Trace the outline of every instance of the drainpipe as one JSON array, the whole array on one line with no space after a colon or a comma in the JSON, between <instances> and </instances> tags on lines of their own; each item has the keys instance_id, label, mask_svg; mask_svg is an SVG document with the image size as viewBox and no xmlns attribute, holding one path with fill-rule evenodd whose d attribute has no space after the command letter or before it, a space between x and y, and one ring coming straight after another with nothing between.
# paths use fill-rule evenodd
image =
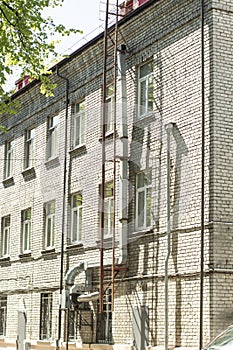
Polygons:
<instances>
[{"instance_id":1,"label":"drainpipe","mask_svg":"<svg viewBox=\"0 0 233 350\"><path fill-rule=\"evenodd\" d=\"M126 45L121 45L118 51L118 72L119 94L119 117L120 123L119 128L120 150L120 167L119 190L119 212L120 230L119 241L120 251L120 255L118 259L118 264L126 264L128 259L128 251L127 247L128 237L128 137L127 114L126 73L126 64L125 60L126 50Z\"/></svg>"},{"instance_id":2,"label":"drainpipe","mask_svg":"<svg viewBox=\"0 0 233 350\"><path fill-rule=\"evenodd\" d=\"M168 123L165 127L167 134L167 254L165 260L165 350L168 350L168 266L171 249L170 250L171 240L171 232L170 211L170 139L171 133L173 129L173 123Z\"/></svg>"},{"instance_id":3,"label":"drainpipe","mask_svg":"<svg viewBox=\"0 0 233 350\"><path fill-rule=\"evenodd\" d=\"M203 340L203 304L204 282L204 225L205 215L204 211L205 199L205 187L204 189L205 183L205 75L204 56L205 52L204 47L204 17L205 13L204 4L204 0L201 0L201 106L202 110L201 123L202 129L201 133L202 137L202 143L201 166L201 239L200 246L201 244L200 253L200 319L199 342L199 349L202 350Z\"/></svg>"},{"instance_id":4,"label":"drainpipe","mask_svg":"<svg viewBox=\"0 0 233 350\"><path fill-rule=\"evenodd\" d=\"M66 177L67 169L67 137L68 133L67 126L68 117L69 95L69 79L59 74L59 69L57 65L56 70L57 76L66 81L66 91L65 110L66 108L65 117L65 125L64 146L64 163L63 184L63 197L62 216L62 220L61 241L61 252L60 273L60 286L59 290L60 294L59 308L58 327L58 338L56 341L56 347L58 350L60 345L61 331L61 314L62 308L61 310L62 294L63 285L64 253L64 249L65 227L65 220L66 198L66 185L67 175Z\"/></svg>"}]
</instances>

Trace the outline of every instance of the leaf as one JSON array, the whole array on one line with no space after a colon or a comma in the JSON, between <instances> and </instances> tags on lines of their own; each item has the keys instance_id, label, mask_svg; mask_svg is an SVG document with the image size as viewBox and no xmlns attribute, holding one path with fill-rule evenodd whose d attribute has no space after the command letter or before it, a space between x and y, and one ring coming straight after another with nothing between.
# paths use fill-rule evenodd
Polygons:
<instances>
[{"instance_id":1,"label":"leaf","mask_svg":"<svg viewBox=\"0 0 233 350\"><path fill-rule=\"evenodd\" d=\"M13 114L16 110L15 105L10 99L11 94L4 91L4 85L9 74L12 74L13 66L21 67L22 76L28 75L41 81L40 91L47 96L51 96L56 86L50 82L49 76L51 73L48 68L48 61L61 59L56 51L56 43L52 39L50 43L47 37L53 37L57 32L66 37L72 33L82 33L82 31L73 28L67 29L63 24L56 25L51 17L45 18L43 15L44 10L48 7L62 6L64 0L33 0L27 1L23 0L5 1L0 1L0 23L1 29L0 52L0 114L5 113Z\"/></svg>"}]
</instances>

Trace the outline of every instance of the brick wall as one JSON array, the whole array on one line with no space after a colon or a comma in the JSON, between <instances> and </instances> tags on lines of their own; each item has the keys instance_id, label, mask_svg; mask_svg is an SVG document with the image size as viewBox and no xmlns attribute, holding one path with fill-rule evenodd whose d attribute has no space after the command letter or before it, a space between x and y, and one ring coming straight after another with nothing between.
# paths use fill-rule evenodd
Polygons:
<instances>
[{"instance_id":1,"label":"brick wall","mask_svg":"<svg viewBox=\"0 0 233 350\"><path fill-rule=\"evenodd\" d=\"M171 255L169 261L169 346L197 347L199 342L200 254L201 186L201 89L200 6L199 1L177 1L155 1L120 24L119 41L127 45L126 64L129 165L128 246L128 269L117 274L115 284L115 304L112 329L114 344L133 344L133 308L142 304L148 307L149 336L148 345L156 347L164 344L164 263L167 252L166 221L166 164L167 140L165 125L170 122L174 123L171 139ZM52 342L57 339L61 250L65 119L65 82L53 73L52 80L58 84L53 97L47 98L39 94L39 85L33 85L17 96L22 105L17 115L3 119L2 124L7 126L8 132L0 135L0 169L4 168L5 142L13 137L15 141L13 181L3 181L3 170L0 174L0 216L11 215L10 257L1 259L0 292L8 297L7 337L13 339L17 337L17 306L20 299L24 298L27 311L27 339L33 341L39 339L40 311L40 293L52 291L53 297ZM206 9L205 34L205 133L205 236L204 325L204 343L230 323L232 299L229 286L232 279L231 270L214 272L217 268L228 269L232 267L231 252L231 157L231 74L231 28L232 16L228 4L208 1ZM68 132L66 204L64 227L65 243L64 272L84 260L92 269L93 290L99 290L99 203L101 179L101 136L103 43L101 38L74 55L61 66L60 73L70 79L68 119ZM137 171L152 168L152 223L144 232L135 230L135 178ZM137 66L152 59L154 67L154 108L153 113L137 121ZM69 239L70 227L70 195L82 190L83 200L83 231L82 244L72 246ZM85 98L86 107L86 131L85 146L72 150L72 104ZM43 245L44 217L44 204L55 199L56 210L54 250L45 251ZM59 140L58 157L52 161L46 161L48 117L59 114ZM21 211L32 206L32 235L31 254L20 255ZM35 157L34 172L24 173L24 145L25 129L35 126ZM90 343L96 341L98 311L97 302L92 302L91 306L94 322L92 332L87 327L80 330L79 340ZM111 136L106 138L106 180L111 181L113 176L112 151L113 144ZM120 256L119 237L119 214L116 212L116 257ZM111 241L105 241L105 261L111 259ZM119 184L117 179L116 188L116 207L119 201ZM119 179L120 163L116 162L116 174ZM116 151L119 155L121 144L117 138ZM65 326L63 313L62 320L62 339ZM107 288L110 278L109 274L104 284ZM117 128L121 121L117 115Z\"/></svg>"}]
</instances>

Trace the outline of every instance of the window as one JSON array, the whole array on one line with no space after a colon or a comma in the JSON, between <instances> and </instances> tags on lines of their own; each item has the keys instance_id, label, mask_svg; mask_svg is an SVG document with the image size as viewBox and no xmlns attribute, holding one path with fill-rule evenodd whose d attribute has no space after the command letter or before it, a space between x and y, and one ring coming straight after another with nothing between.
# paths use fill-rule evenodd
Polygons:
<instances>
[{"instance_id":1,"label":"window","mask_svg":"<svg viewBox=\"0 0 233 350\"><path fill-rule=\"evenodd\" d=\"M10 215L8 215L2 218L2 231L1 248L1 256L4 257L8 256L9 252L9 248L10 230Z\"/></svg>"},{"instance_id":2,"label":"window","mask_svg":"<svg viewBox=\"0 0 233 350\"><path fill-rule=\"evenodd\" d=\"M55 219L55 201L51 201L51 202L45 204L45 249L48 249L53 247L54 243L54 237Z\"/></svg>"},{"instance_id":3,"label":"window","mask_svg":"<svg viewBox=\"0 0 233 350\"><path fill-rule=\"evenodd\" d=\"M14 141L12 140L10 140L6 142L5 160L5 173L4 175L5 179L6 179L12 176L13 172L13 157Z\"/></svg>"},{"instance_id":4,"label":"window","mask_svg":"<svg viewBox=\"0 0 233 350\"><path fill-rule=\"evenodd\" d=\"M54 117L50 117L48 121L48 159L56 157L58 152L58 131L59 117L57 116L52 116Z\"/></svg>"},{"instance_id":5,"label":"window","mask_svg":"<svg viewBox=\"0 0 233 350\"><path fill-rule=\"evenodd\" d=\"M40 340L47 340L51 339L52 335L52 293L42 293L41 295L41 299L40 318Z\"/></svg>"},{"instance_id":6,"label":"window","mask_svg":"<svg viewBox=\"0 0 233 350\"><path fill-rule=\"evenodd\" d=\"M33 167L34 163L34 145L35 129L28 129L27 131L26 129L25 142L25 169L27 169Z\"/></svg>"},{"instance_id":7,"label":"window","mask_svg":"<svg viewBox=\"0 0 233 350\"><path fill-rule=\"evenodd\" d=\"M113 186L113 182L110 182L105 184L105 190L104 209L104 237L112 235L113 223L113 193L114 191Z\"/></svg>"},{"instance_id":8,"label":"window","mask_svg":"<svg viewBox=\"0 0 233 350\"><path fill-rule=\"evenodd\" d=\"M71 207L72 205L71 211L72 209L71 216L71 241L72 243L76 242L81 241L82 235L82 195L81 193L77 193L72 196L72 202Z\"/></svg>"},{"instance_id":9,"label":"window","mask_svg":"<svg viewBox=\"0 0 233 350\"><path fill-rule=\"evenodd\" d=\"M103 312L98 312L97 315L97 343L112 343L112 294L112 290L111 288L107 288L103 296ZM98 305L99 307L99 302Z\"/></svg>"},{"instance_id":10,"label":"window","mask_svg":"<svg viewBox=\"0 0 233 350\"><path fill-rule=\"evenodd\" d=\"M141 117L153 110L153 64L154 63L150 62L139 67L138 72L138 117Z\"/></svg>"},{"instance_id":11,"label":"window","mask_svg":"<svg viewBox=\"0 0 233 350\"><path fill-rule=\"evenodd\" d=\"M25 253L30 252L31 246L31 208L29 208L23 211L22 212L21 219L22 217L22 253Z\"/></svg>"},{"instance_id":12,"label":"window","mask_svg":"<svg viewBox=\"0 0 233 350\"><path fill-rule=\"evenodd\" d=\"M107 133L113 130L114 126L114 89L113 85L109 85L106 89L106 101L105 112L106 110L105 117L106 118L105 120L106 124L105 129L106 133Z\"/></svg>"},{"instance_id":13,"label":"window","mask_svg":"<svg viewBox=\"0 0 233 350\"><path fill-rule=\"evenodd\" d=\"M0 299L0 336L6 336L6 329L7 311L7 297L5 296L1 296Z\"/></svg>"},{"instance_id":14,"label":"window","mask_svg":"<svg viewBox=\"0 0 233 350\"><path fill-rule=\"evenodd\" d=\"M69 320L68 324L69 330L69 341L77 341L78 339L79 332L80 328L80 320L81 314L79 313L75 310L69 310Z\"/></svg>"},{"instance_id":15,"label":"window","mask_svg":"<svg viewBox=\"0 0 233 350\"><path fill-rule=\"evenodd\" d=\"M150 226L151 224L151 199L152 189L151 174L151 170L150 170L146 172L141 172L136 175L136 228L138 229L142 229Z\"/></svg>"},{"instance_id":16,"label":"window","mask_svg":"<svg viewBox=\"0 0 233 350\"><path fill-rule=\"evenodd\" d=\"M84 144L85 140L85 102L83 101L74 105L74 142L73 146L76 147Z\"/></svg>"}]
</instances>

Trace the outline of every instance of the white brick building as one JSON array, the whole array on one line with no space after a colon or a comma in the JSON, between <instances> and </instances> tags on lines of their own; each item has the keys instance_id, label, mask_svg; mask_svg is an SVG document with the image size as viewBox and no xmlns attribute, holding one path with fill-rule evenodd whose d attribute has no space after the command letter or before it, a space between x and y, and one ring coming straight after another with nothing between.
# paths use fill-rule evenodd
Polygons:
<instances>
[{"instance_id":1,"label":"white brick building","mask_svg":"<svg viewBox=\"0 0 233 350\"><path fill-rule=\"evenodd\" d=\"M0 287L0 333L3 347L12 344L17 340L19 319L25 314L27 318L25 340L35 348L69 341L69 347L90 345L94 349L100 343L112 344L116 349L130 348L134 345L136 349L164 347L165 331L165 295L166 273L168 280L168 347L198 348L200 323L201 249L201 234L204 233L203 290L203 344L233 322L232 288L233 280L232 240L233 236L233 190L231 158L233 152L232 131L232 68L233 0L205 0L204 42L205 80L205 148L202 154L202 77L200 0L150 0L119 21L119 45L125 45L127 50L119 51L126 68L117 73L117 86L115 196L115 249L114 298L111 278L114 177L113 149L114 143L113 123L111 117L113 78L112 70L107 76L107 96L108 106L105 142L106 159L105 168L105 222L104 240L100 239L102 167L102 145L103 45L103 34L99 35L58 64L53 70L52 81L58 84L53 97L47 98L39 94L39 83L35 81L16 92L14 96L21 104L17 116L5 116L0 121L8 130L0 135L0 206L1 228ZM60 299L59 295L62 288L71 293L71 285L77 286L78 294L88 294L91 301L81 302L75 310L72 304L68 313L64 296ZM100 301L92 296L100 290L100 249L104 247L103 313L99 312ZM168 214L167 198L170 199L171 250L166 271ZM170 167L166 167L170 134ZM204 154L204 186L202 187L202 158ZM69 82L68 100L66 105L67 81ZM166 131L165 125L171 125L171 132ZM167 186L167 170L171 184ZM201 204L204 199L204 213Z\"/></svg>"}]
</instances>

